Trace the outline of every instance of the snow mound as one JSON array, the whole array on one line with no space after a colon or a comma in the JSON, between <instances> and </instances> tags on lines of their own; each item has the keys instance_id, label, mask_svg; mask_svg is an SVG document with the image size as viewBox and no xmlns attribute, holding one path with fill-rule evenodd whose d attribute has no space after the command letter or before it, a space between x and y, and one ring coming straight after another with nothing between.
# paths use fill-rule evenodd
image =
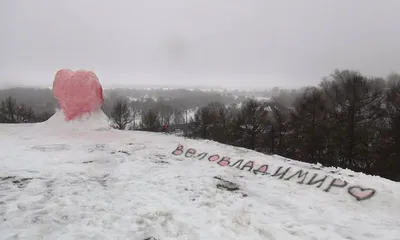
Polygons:
<instances>
[{"instance_id":1,"label":"snow mound","mask_svg":"<svg viewBox=\"0 0 400 240\"><path fill-rule=\"evenodd\" d=\"M106 130L111 129L110 121L108 117L104 113L101 109L95 111L90 113L84 113L83 115L76 118L72 120L66 121L64 111L61 109L55 113L52 117L42 124L43 125L55 131L60 130L65 130L69 131L70 130L79 131Z\"/></svg>"},{"instance_id":2,"label":"snow mound","mask_svg":"<svg viewBox=\"0 0 400 240\"><path fill-rule=\"evenodd\" d=\"M107 120L103 112L97 112L78 120L65 123L63 113L59 112L43 124L0 124L0 239L72 239L193 240L240 240L244 239L265 240L400 240L400 184L386 179L342 169L302 163L282 157L265 155L252 151L207 141L199 141L161 134L142 132L109 130L103 131L91 131L106 128ZM78 135L70 129L78 129Z\"/></svg>"}]
</instances>

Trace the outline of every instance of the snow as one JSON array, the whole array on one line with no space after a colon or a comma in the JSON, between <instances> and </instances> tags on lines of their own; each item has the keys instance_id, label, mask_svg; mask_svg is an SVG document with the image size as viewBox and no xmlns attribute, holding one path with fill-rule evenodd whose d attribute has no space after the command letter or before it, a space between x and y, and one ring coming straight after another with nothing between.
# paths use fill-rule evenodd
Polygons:
<instances>
[{"instance_id":1,"label":"snow","mask_svg":"<svg viewBox=\"0 0 400 240\"><path fill-rule=\"evenodd\" d=\"M52 131L61 130L68 130L66 131L75 130L82 130L80 129L89 130L105 130L110 129L110 121L101 109L99 109L92 113L86 113L82 116L70 121L65 121L65 116L63 110L57 111L47 122L36 124L40 127L43 127L40 125L44 125L48 128L52 129Z\"/></svg>"},{"instance_id":2,"label":"snow","mask_svg":"<svg viewBox=\"0 0 400 240\"><path fill-rule=\"evenodd\" d=\"M245 149L228 146L210 141L200 141L162 134L131 131L120 131L107 128L107 118L100 111L76 121L65 123L61 111L46 122L39 124L0 125L0 233L0 239L136 239L141 240L152 237L159 240L184 239L228 239L319 240L370 239L389 240L400 239L400 184L378 177L336 168L323 168L319 165L311 165L276 156L268 156ZM274 169L280 166L302 169L339 178L352 184L376 189L376 194L371 198L360 202L346 192L346 188L335 188L329 192L315 186L298 183L227 166L222 167L215 162L171 154L181 143L185 150L193 147L199 153L204 152L232 157L231 164L240 159L253 160L258 167L267 163ZM240 186L238 191L229 191L215 187L220 182L215 176Z\"/></svg>"},{"instance_id":3,"label":"snow","mask_svg":"<svg viewBox=\"0 0 400 240\"><path fill-rule=\"evenodd\" d=\"M195 115L198 109L199 108L196 108L192 109L188 109L187 112L187 121L189 122L196 117L195 116ZM186 118L186 113L184 116L185 120Z\"/></svg>"},{"instance_id":4,"label":"snow","mask_svg":"<svg viewBox=\"0 0 400 240\"><path fill-rule=\"evenodd\" d=\"M269 102L273 100L269 97L256 97L256 100L261 101Z\"/></svg>"}]
</instances>

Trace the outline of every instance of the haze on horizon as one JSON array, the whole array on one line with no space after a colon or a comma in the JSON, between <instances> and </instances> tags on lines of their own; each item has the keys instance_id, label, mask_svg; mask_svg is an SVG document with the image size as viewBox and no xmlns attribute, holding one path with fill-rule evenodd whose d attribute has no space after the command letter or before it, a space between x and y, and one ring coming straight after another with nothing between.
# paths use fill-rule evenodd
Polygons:
<instances>
[{"instance_id":1,"label":"haze on horizon","mask_svg":"<svg viewBox=\"0 0 400 240\"><path fill-rule=\"evenodd\" d=\"M335 68L358 70L366 75L384 77L393 71L399 71L400 53L400 24L398 20L399 0L378 1L374 0L296 0L245 0L188 0L150 1L124 0L113 1L91 0L81 1L75 0L63 1L41 0L0 1L0 30L1 34L0 55L0 87L12 85L51 86L56 71L63 68L95 70L103 86L120 85L160 85L189 86L202 85L230 87L298 87L306 85L317 85L323 76L328 76Z\"/></svg>"}]
</instances>

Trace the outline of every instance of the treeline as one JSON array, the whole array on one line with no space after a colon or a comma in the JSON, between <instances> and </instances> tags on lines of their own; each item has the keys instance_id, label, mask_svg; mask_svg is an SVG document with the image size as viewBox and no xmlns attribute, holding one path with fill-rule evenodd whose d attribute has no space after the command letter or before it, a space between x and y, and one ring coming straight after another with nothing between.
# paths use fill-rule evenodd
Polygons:
<instances>
[{"instance_id":1,"label":"treeline","mask_svg":"<svg viewBox=\"0 0 400 240\"><path fill-rule=\"evenodd\" d=\"M165 101L159 100L156 102L146 102L134 101L130 102L124 98L121 98L115 103L109 116L112 121L112 125L114 128L124 130L128 129L133 130L141 130L158 132L163 131L169 131L179 125L186 123L188 121L184 117L186 110L174 108Z\"/></svg>"},{"instance_id":2,"label":"treeline","mask_svg":"<svg viewBox=\"0 0 400 240\"><path fill-rule=\"evenodd\" d=\"M40 112L42 113L37 112L30 106L23 104L18 104L17 101L10 96L4 100L1 101L0 106L0 123L30 123L41 122L45 121L51 117L55 112Z\"/></svg>"},{"instance_id":3,"label":"treeline","mask_svg":"<svg viewBox=\"0 0 400 240\"><path fill-rule=\"evenodd\" d=\"M189 126L189 135L193 137L213 140L223 143L255 150L263 153L274 154L310 163L320 163L324 165L345 168L385 177L396 181L400 181L400 76L392 73L387 79L377 78L369 78L356 71L341 71L337 70L330 77L324 78L318 87L308 87L300 97L291 105L287 105L275 98L265 101L248 100L240 106L236 105L227 106L216 102L201 108L197 111Z\"/></svg>"},{"instance_id":4,"label":"treeline","mask_svg":"<svg viewBox=\"0 0 400 240\"><path fill-rule=\"evenodd\" d=\"M274 89L255 92L243 91L244 92L234 91L239 94L249 93L251 96L235 95L231 92L206 92L198 90L191 91L182 89L172 90L160 90L157 98L148 96L132 99L132 95L116 95L115 92L123 93L122 89L117 89L114 93L107 96L102 109L108 117L112 119L114 128L121 129L156 131L167 131L171 132L178 129L188 131L186 124L190 122L193 110L197 109L202 106L213 103L224 105L234 106L239 105L249 97L254 97L267 99L273 97L283 104L289 105L305 90L301 89L295 89L289 90L285 89L273 88ZM177 94L172 98L163 97L173 92ZM126 94L134 92L132 89L126 89ZM163 126L168 126L167 130Z\"/></svg>"},{"instance_id":5,"label":"treeline","mask_svg":"<svg viewBox=\"0 0 400 240\"><path fill-rule=\"evenodd\" d=\"M228 104L230 103L239 102L244 99L244 95L238 96L227 92L207 91L198 90L178 89L153 89L149 90L141 89L109 89L104 91L106 97L105 101L109 100L114 104L115 102L111 100L122 99L128 97L129 101L138 102L148 102L148 104L155 103L159 101L167 101L170 106L176 109L181 108L186 109L190 109L205 105L207 103L211 100L212 101L216 101Z\"/></svg>"}]
</instances>

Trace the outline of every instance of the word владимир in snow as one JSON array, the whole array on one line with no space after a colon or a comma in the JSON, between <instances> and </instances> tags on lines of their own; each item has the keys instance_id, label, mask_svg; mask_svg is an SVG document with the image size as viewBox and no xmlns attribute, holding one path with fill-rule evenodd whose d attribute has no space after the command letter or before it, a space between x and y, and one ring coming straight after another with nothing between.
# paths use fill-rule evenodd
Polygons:
<instances>
[{"instance_id":1,"label":"word \u0432\u043b\u0430\u0434\u0438\u043c\u0438\u0440 in snow","mask_svg":"<svg viewBox=\"0 0 400 240\"><path fill-rule=\"evenodd\" d=\"M187 158L192 158L200 160L206 159L210 162L215 162L219 165L225 167L227 166L236 168L243 171L249 171L256 175L266 175L284 180L295 180L299 184L315 186L322 189L326 192L330 192L333 188L343 188L347 187L347 192L358 201L367 200L374 196L377 190L370 188L364 188L360 186L349 186L348 182L335 178L333 178L327 175L320 176L316 173L311 173L305 170L295 170L290 167L286 167L279 166L273 171L271 171L271 165L266 164L256 167L254 161L246 161L243 159L236 160L234 163L230 157L224 156L222 157L218 154L210 154L206 152L197 153L197 151L193 148L189 148L185 151L183 145L179 145L172 153L173 155L178 156L182 155Z\"/></svg>"}]
</instances>

